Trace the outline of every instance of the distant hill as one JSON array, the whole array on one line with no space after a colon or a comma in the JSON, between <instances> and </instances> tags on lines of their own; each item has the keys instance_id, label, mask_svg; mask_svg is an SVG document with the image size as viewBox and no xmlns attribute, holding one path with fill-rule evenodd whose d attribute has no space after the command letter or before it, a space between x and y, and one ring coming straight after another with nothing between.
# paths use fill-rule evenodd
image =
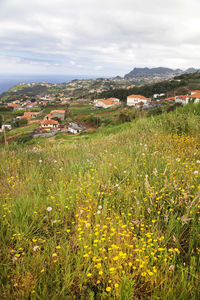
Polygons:
<instances>
[{"instance_id":1,"label":"distant hill","mask_svg":"<svg viewBox=\"0 0 200 300\"><path fill-rule=\"evenodd\" d=\"M140 94L144 96L149 98L153 96L155 94L165 93L166 96L171 97L169 96L180 95L184 95L188 93L193 90L200 90L200 71L198 71L194 73L188 73L186 74L185 72L178 75L173 78L167 79L168 80L165 79L159 82L141 85L140 86L136 86L130 89L122 88L116 89L112 89L108 91L101 93L101 97L104 98L115 97L120 99L124 102L126 102L126 99L128 95L135 94Z\"/></svg>"},{"instance_id":2,"label":"distant hill","mask_svg":"<svg viewBox=\"0 0 200 300\"><path fill-rule=\"evenodd\" d=\"M155 76L157 75L162 76L172 74L177 75L185 73L193 73L197 71L198 70L194 68L190 68L185 71L184 71L180 69L173 69L162 67L153 68L149 68L145 67L146 68L135 68L130 72L124 76L124 78L128 78L145 77Z\"/></svg>"}]
</instances>

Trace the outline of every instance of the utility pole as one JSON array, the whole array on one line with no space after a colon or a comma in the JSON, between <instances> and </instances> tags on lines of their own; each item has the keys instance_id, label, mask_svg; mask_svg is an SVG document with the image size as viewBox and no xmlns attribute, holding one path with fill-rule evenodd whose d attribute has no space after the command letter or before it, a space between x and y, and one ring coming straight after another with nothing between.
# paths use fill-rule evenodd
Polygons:
<instances>
[{"instance_id":1,"label":"utility pole","mask_svg":"<svg viewBox=\"0 0 200 300\"><path fill-rule=\"evenodd\" d=\"M5 147L7 144L6 134L4 121L4 116L3 114L2 119L3 123L2 121L3 125L2 124L3 127L4 139Z\"/></svg>"}]
</instances>

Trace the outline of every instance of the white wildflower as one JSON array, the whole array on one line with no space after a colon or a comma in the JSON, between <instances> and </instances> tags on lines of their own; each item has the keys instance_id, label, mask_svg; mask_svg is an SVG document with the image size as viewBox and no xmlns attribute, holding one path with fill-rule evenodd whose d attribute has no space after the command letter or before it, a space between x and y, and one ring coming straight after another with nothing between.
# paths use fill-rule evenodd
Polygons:
<instances>
[{"instance_id":1,"label":"white wildflower","mask_svg":"<svg viewBox=\"0 0 200 300\"><path fill-rule=\"evenodd\" d=\"M97 214L100 214L102 212L99 210L98 209Z\"/></svg>"},{"instance_id":2,"label":"white wildflower","mask_svg":"<svg viewBox=\"0 0 200 300\"><path fill-rule=\"evenodd\" d=\"M52 207L47 207L47 211L49 212L52 211Z\"/></svg>"},{"instance_id":3,"label":"white wildflower","mask_svg":"<svg viewBox=\"0 0 200 300\"><path fill-rule=\"evenodd\" d=\"M172 265L169 267L169 271L172 272L174 271L175 267L176 266Z\"/></svg>"},{"instance_id":4,"label":"white wildflower","mask_svg":"<svg viewBox=\"0 0 200 300\"><path fill-rule=\"evenodd\" d=\"M101 210L102 208L101 204L100 206L99 204L98 209Z\"/></svg>"},{"instance_id":5,"label":"white wildflower","mask_svg":"<svg viewBox=\"0 0 200 300\"><path fill-rule=\"evenodd\" d=\"M197 160L196 163L199 164L200 164L200 160Z\"/></svg>"},{"instance_id":6,"label":"white wildflower","mask_svg":"<svg viewBox=\"0 0 200 300\"><path fill-rule=\"evenodd\" d=\"M33 250L34 252L39 250L39 245L38 247L37 245L33 247Z\"/></svg>"},{"instance_id":7,"label":"white wildflower","mask_svg":"<svg viewBox=\"0 0 200 300\"><path fill-rule=\"evenodd\" d=\"M81 215L83 212L83 210L80 210Z\"/></svg>"},{"instance_id":8,"label":"white wildflower","mask_svg":"<svg viewBox=\"0 0 200 300\"><path fill-rule=\"evenodd\" d=\"M15 263L18 259L15 255L12 259L12 262Z\"/></svg>"},{"instance_id":9,"label":"white wildflower","mask_svg":"<svg viewBox=\"0 0 200 300\"><path fill-rule=\"evenodd\" d=\"M153 170L153 174L156 176L157 176L158 172L156 168Z\"/></svg>"},{"instance_id":10,"label":"white wildflower","mask_svg":"<svg viewBox=\"0 0 200 300\"><path fill-rule=\"evenodd\" d=\"M86 227L89 227L90 225L90 223L86 223Z\"/></svg>"},{"instance_id":11,"label":"white wildflower","mask_svg":"<svg viewBox=\"0 0 200 300\"><path fill-rule=\"evenodd\" d=\"M40 158L39 163L42 163L42 160Z\"/></svg>"},{"instance_id":12,"label":"white wildflower","mask_svg":"<svg viewBox=\"0 0 200 300\"><path fill-rule=\"evenodd\" d=\"M194 175L198 175L198 171L196 171L198 170L194 171Z\"/></svg>"}]
</instances>

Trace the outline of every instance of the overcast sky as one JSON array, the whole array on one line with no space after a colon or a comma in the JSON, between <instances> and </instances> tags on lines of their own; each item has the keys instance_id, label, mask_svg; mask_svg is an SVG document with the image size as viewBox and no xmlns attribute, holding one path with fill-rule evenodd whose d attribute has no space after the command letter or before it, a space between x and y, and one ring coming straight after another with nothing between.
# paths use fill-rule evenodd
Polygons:
<instances>
[{"instance_id":1,"label":"overcast sky","mask_svg":"<svg viewBox=\"0 0 200 300\"><path fill-rule=\"evenodd\" d=\"M200 68L200 0L77 0L0 0L0 73L43 74L103 75L107 76L123 75L135 67L153 67L162 66L174 68L184 68L193 67Z\"/></svg>"}]
</instances>

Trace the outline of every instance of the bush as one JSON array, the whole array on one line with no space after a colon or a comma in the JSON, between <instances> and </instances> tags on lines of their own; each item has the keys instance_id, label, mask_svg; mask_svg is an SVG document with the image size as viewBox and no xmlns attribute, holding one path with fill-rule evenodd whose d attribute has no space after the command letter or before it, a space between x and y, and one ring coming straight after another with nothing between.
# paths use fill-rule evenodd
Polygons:
<instances>
[{"instance_id":1,"label":"bush","mask_svg":"<svg viewBox=\"0 0 200 300\"><path fill-rule=\"evenodd\" d=\"M28 120L26 119L18 119L20 120L16 120L15 123L11 124L14 125L12 126L16 128L27 125L28 124Z\"/></svg>"},{"instance_id":2,"label":"bush","mask_svg":"<svg viewBox=\"0 0 200 300\"><path fill-rule=\"evenodd\" d=\"M0 111L4 112L8 112L12 111L12 108L3 106L0 106Z\"/></svg>"},{"instance_id":3,"label":"bush","mask_svg":"<svg viewBox=\"0 0 200 300\"><path fill-rule=\"evenodd\" d=\"M161 107L157 107L149 110L148 109L147 116L152 116L162 114L162 108Z\"/></svg>"},{"instance_id":4,"label":"bush","mask_svg":"<svg viewBox=\"0 0 200 300\"><path fill-rule=\"evenodd\" d=\"M164 113L166 114L163 114L161 120L162 126L164 130L169 132L172 134L176 134L180 135L183 134L187 134L189 131L188 115L183 113L168 114Z\"/></svg>"},{"instance_id":5,"label":"bush","mask_svg":"<svg viewBox=\"0 0 200 300\"><path fill-rule=\"evenodd\" d=\"M32 138L32 134L30 133L25 133L27 134L23 134L19 136L16 140L17 144L23 144L31 140Z\"/></svg>"},{"instance_id":6,"label":"bush","mask_svg":"<svg viewBox=\"0 0 200 300\"><path fill-rule=\"evenodd\" d=\"M19 109L21 110L17 110L13 112L13 115L16 116L22 116L24 114L25 110L23 109Z\"/></svg>"},{"instance_id":7,"label":"bush","mask_svg":"<svg viewBox=\"0 0 200 300\"><path fill-rule=\"evenodd\" d=\"M121 123L130 122L134 119L136 118L136 113L135 109L126 109L126 108L122 110L121 109L117 117L118 122Z\"/></svg>"}]
</instances>

